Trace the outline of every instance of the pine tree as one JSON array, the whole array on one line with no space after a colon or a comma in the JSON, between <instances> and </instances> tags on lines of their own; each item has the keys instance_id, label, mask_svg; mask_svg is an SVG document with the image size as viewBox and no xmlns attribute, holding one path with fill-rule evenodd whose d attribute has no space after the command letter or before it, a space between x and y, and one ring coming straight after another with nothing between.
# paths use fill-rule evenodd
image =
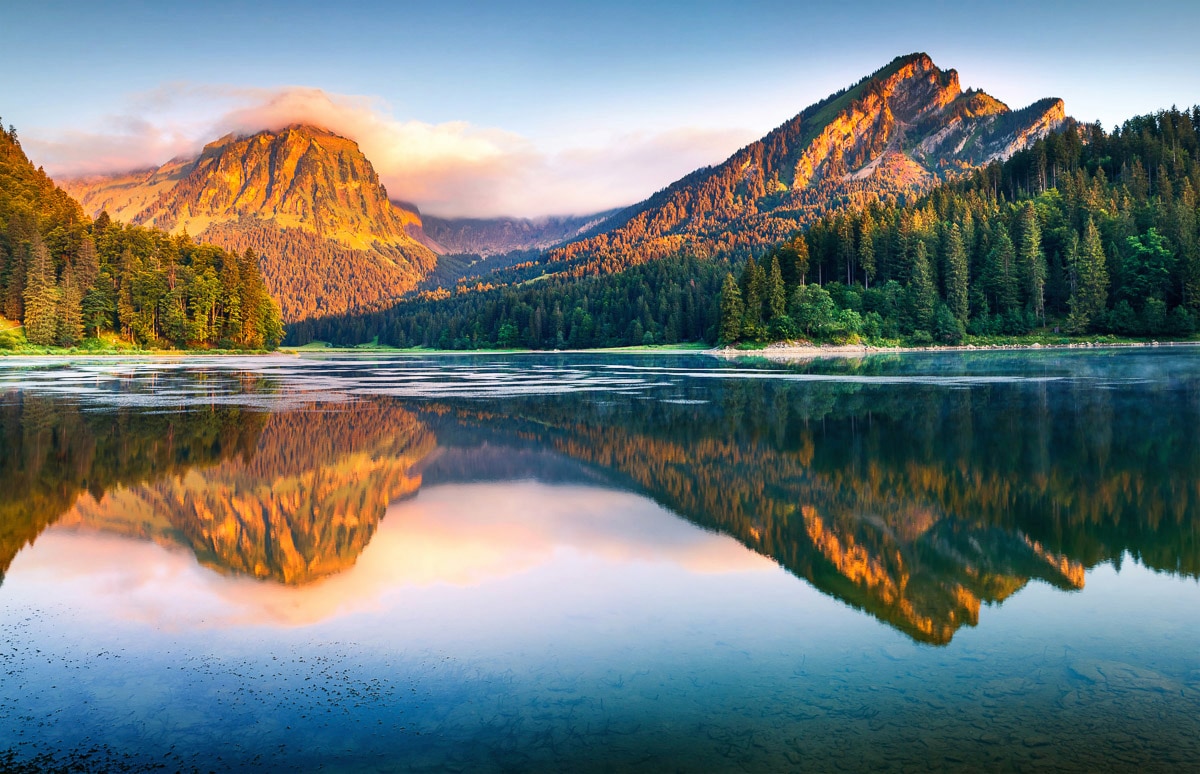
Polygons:
<instances>
[{"instance_id":1,"label":"pine tree","mask_svg":"<svg viewBox=\"0 0 1200 774\"><path fill-rule=\"evenodd\" d=\"M1007 313L1016 309L1019 305L1019 294L1016 267L1016 258L1013 244L1002 222L996 221L992 236L992 247L987 258L986 267L989 292L996 312Z\"/></svg>"},{"instance_id":2,"label":"pine tree","mask_svg":"<svg viewBox=\"0 0 1200 774\"><path fill-rule=\"evenodd\" d=\"M68 265L64 273L59 301L57 343L65 347L76 346L83 338L84 332L82 302L83 293L73 267Z\"/></svg>"},{"instance_id":3,"label":"pine tree","mask_svg":"<svg viewBox=\"0 0 1200 774\"><path fill-rule=\"evenodd\" d=\"M874 242L875 223L868 209L864 214L860 226L860 235L858 253L859 264L864 274L864 287L868 289L876 273L876 260Z\"/></svg>"},{"instance_id":4,"label":"pine tree","mask_svg":"<svg viewBox=\"0 0 1200 774\"><path fill-rule=\"evenodd\" d=\"M839 221L837 232L838 238L838 255L839 263L845 267L846 286L853 284L853 265L856 254L854 242L852 220L848 217L842 217Z\"/></svg>"},{"instance_id":5,"label":"pine tree","mask_svg":"<svg viewBox=\"0 0 1200 774\"><path fill-rule=\"evenodd\" d=\"M95 283L99 273L99 259L94 241L91 236L85 236L81 242L76 256L72 264L73 273L76 285L84 292Z\"/></svg>"},{"instance_id":6,"label":"pine tree","mask_svg":"<svg viewBox=\"0 0 1200 774\"><path fill-rule=\"evenodd\" d=\"M720 310L720 328L719 337L721 341L728 344L739 340L742 328L742 320L744 313L742 294L732 274L728 273L722 287Z\"/></svg>"},{"instance_id":7,"label":"pine tree","mask_svg":"<svg viewBox=\"0 0 1200 774\"><path fill-rule=\"evenodd\" d=\"M922 240L917 240L912 266L912 277L907 289L907 315L913 330L931 331L934 318L937 295L928 259L926 243Z\"/></svg>"},{"instance_id":8,"label":"pine tree","mask_svg":"<svg viewBox=\"0 0 1200 774\"><path fill-rule=\"evenodd\" d=\"M108 269L103 269L99 274L95 283L85 294L82 303L83 323L87 330L91 331L94 337L99 337L102 330L110 330L114 328L116 312L116 294L114 282Z\"/></svg>"},{"instance_id":9,"label":"pine tree","mask_svg":"<svg viewBox=\"0 0 1200 774\"><path fill-rule=\"evenodd\" d=\"M1070 314L1067 326L1074 332L1082 333L1094 327L1105 311L1108 297L1109 278L1106 266L1106 259L1099 232L1090 216L1086 222L1084 239L1081 246L1076 245L1078 238L1073 234L1073 240L1068 252L1071 268L1073 291L1069 300Z\"/></svg>"},{"instance_id":10,"label":"pine tree","mask_svg":"<svg viewBox=\"0 0 1200 774\"><path fill-rule=\"evenodd\" d=\"M1017 253L1026 305L1045 324L1044 293L1047 271L1045 258L1041 245L1041 234L1036 210L1032 202L1026 202L1020 213L1018 221L1020 237L1020 243Z\"/></svg>"},{"instance_id":11,"label":"pine tree","mask_svg":"<svg viewBox=\"0 0 1200 774\"><path fill-rule=\"evenodd\" d=\"M116 304L118 323L122 336L128 338L132 337L135 309L132 292L132 278L136 263L131 249L127 245L122 254L118 271L119 282Z\"/></svg>"},{"instance_id":12,"label":"pine tree","mask_svg":"<svg viewBox=\"0 0 1200 774\"><path fill-rule=\"evenodd\" d=\"M969 313L968 295L969 289L968 262L958 224L952 224L947 236L945 281L947 305L955 318L965 324Z\"/></svg>"},{"instance_id":13,"label":"pine tree","mask_svg":"<svg viewBox=\"0 0 1200 774\"><path fill-rule=\"evenodd\" d=\"M743 335L752 337L757 336L762 326L762 314L763 310L766 280L765 272L751 256L743 270L741 286L744 309L741 331Z\"/></svg>"},{"instance_id":14,"label":"pine tree","mask_svg":"<svg viewBox=\"0 0 1200 774\"><path fill-rule=\"evenodd\" d=\"M788 279L786 284L805 284L809 267L809 254L807 241L803 235L798 235L782 245L776 253L782 258L781 268L784 272L786 277L793 277L794 279Z\"/></svg>"},{"instance_id":15,"label":"pine tree","mask_svg":"<svg viewBox=\"0 0 1200 774\"><path fill-rule=\"evenodd\" d=\"M40 237L36 235L30 247L27 271L23 296L25 333L28 341L35 344L48 346L56 343L58 331L58 309L59 291L50 254Z\"/></svg>"},{"instance_id":16,"label":"pine tree","mask_svg":"<svg viewBox=\"0 0 1200 774\"><path fill-rule=\"evenodd\" d=\"M21 320L24 315L24 304L23 300L27 270L26 250L17 247L8 264L8 281L3 303L3 315L12 320Z\"/></svg>"},{"instance_id":17,"label":"pine tree","mask_svg":"<svg viewBox=\"0 0 1200 774\"><path fill-rule=\"evenodd\" d=\"M1200 311L1200 237L1197 233L1197 201L1195 192L1190 179L1185 179L1179 198L1175 205L1178 233L1179 256L1182 279L1182 297L1184 304L1194 311Z\"/></svg>"},{"instance_id":18,"label":"pine tree","mask_svg":"<svg viewBox=\"0 0 1200 774\"><path fill-rule=\"evenodd\" d=\"M768 276L766 292L767 316L768 321L777 319L786 315L787 299L786 290L778 257L776 254L772 258L771 269Z\"/></svg>"}]
</instances>

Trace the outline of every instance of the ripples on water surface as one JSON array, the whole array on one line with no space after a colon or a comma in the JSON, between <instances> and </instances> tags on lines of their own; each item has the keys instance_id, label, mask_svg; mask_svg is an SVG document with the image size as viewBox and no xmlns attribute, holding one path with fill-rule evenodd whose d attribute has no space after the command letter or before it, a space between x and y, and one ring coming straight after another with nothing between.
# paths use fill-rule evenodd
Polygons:
<instances>
[{"instance_id":1,"label":"ripples on water surface","mask_svg":"<svg viewBox=\"0 0 1200 774\"><path fill-rule=\"evenodd\" d=\"M1200 759L1200 533L1200 350L1164 350L903 355L783 365L692 356L565 356L0 361L0 768L334 770L573 770L1188 769Z\"/></svg>"}]
</instances>

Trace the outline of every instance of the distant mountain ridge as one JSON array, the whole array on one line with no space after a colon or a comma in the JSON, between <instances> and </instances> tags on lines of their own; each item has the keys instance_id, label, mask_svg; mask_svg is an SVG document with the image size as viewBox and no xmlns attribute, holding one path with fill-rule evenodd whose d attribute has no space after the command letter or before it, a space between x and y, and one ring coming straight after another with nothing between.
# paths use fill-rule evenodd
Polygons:
<instances>
[{"instance_id":1,"label":"distant mountain ridge","mask_svg":"<svg viewBox=\"0 0 1200 774\"><path fill-rule=\"evenodd\" d=\"M264 131L248 136L228 135L206 146L195 159L175 159L156 169L121 175L64 180L62 184L93 216L104 210L118 220L183 232L236 251L251 248L260 254L267 287L280 301L287 321L369 307L393 299L415 286L436 264L433 252L410 235L410 227L420 225L420 219L392 205L374 169L353 141L314 126L292 125L276 132Z\"/></svg>"},{"instance_id":2,"label":"distant mountain ridge","mask_svg":"<svg viewBox=\"0 0 1200 774\"><path fill-rule=\"evenodd\" d=\"M550 216L535 218L500 217L496 218L443 218L427 215L421 217L424 234L442 248L440 252L458 254L475 254L487 257L519 250L547 249L577 238L605 225L606 220L621 211L615 209L588 215L576 216Z\"/></svg>"},{"instance_id":3,"label":"distant mountain ridge","mask_svg":"<svg viewBox=\"0 0 1200 774\"><path fill-rule=\"evenodd\" d=\"M781 241L831 208L860 205L882 197L911 194L956 171L1007 158L1067 122L1063 101L1052 97L1016 111L979 90L962 91L956 70L940 70L928 55L919 53L901 57L852 87L815 104L717 166L699 169L644 201L611 217L600 231L550 253L551 261L571 260L580 265L576 273L605 272L687 250L703 254L759 248Z\"/></svg>"}]
</instances>

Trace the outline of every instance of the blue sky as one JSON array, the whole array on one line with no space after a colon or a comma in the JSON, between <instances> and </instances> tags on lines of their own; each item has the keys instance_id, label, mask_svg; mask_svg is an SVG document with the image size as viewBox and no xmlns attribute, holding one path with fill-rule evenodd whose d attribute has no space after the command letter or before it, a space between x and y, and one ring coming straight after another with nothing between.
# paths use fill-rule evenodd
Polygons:
<instances>
[{"instance_id":1,"label":"blue sky","mask_svg":"<svg viewBox=\"0 0 1200 774\"><path fill-rule=\"evenodd\" d=\"M1193 39L1200 24L1200 3L1176 0L1148 3L987 3L809 2L671 3L614 1L605 3L349 2L143 2L77 3L7 0L0 29L9 74L0 84L0 116L18 127L28 152L52 174L73 174L152 164L195 149L221 132L296 117L327 118L360 141L393 194L444 214L539 214L596 209L638 200L702 163L715 163L820 98L907 52L926 50L942 68L958 68L964 86L980 87L1016 108L1046 96L1063 97L1070 115L1109 126L1135 113L1200 102L1200 58Z\"/></svg>"}]
</instances>

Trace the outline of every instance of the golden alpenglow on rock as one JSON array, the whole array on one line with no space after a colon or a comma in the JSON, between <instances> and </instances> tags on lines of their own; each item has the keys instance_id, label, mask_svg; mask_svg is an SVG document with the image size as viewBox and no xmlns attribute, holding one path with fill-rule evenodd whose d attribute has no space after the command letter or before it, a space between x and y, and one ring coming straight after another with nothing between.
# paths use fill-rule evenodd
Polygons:
<instances>
[{"instance_id":1,"label":"golden alpenglow on rock","mask_svg":"<svg viewBox=\"0 0 1200 774\"><path fill-rule=\"evenodd\" d=\"M413 288L437 262L433 252L408 234L420 229L419 215L392 205L376 173L354 141L313 126L291 125L277 132L265 131L246 137L229 135L207 145L195 159L177 159L149 172L63 181L64 187L94 216L105 210L114 219L190 235L239 252L251 247L260 255L265 279L288 321L339 313L388 301Z\"/></svg>"},{"instance_id":2,"label":"golden alpenglow on rock","mask_svg":"<svg viewBox=\"0 0 1200 774\"><path fill-rule=\"evenodd\" d=\"M701 169L611 219L613 229L554 251L552 259L582 261L584 272L612 270L685 251L707 254L764 246L783 241L823 213L925 189L950 172L1006 159L1064 124L1066 117L1062 100L1049 97L1017 111L979 90L962 91L956 70L940 70L927 54L903 56L851 87L813 105L717 166Z\"/></svg>"}]
</instances>

